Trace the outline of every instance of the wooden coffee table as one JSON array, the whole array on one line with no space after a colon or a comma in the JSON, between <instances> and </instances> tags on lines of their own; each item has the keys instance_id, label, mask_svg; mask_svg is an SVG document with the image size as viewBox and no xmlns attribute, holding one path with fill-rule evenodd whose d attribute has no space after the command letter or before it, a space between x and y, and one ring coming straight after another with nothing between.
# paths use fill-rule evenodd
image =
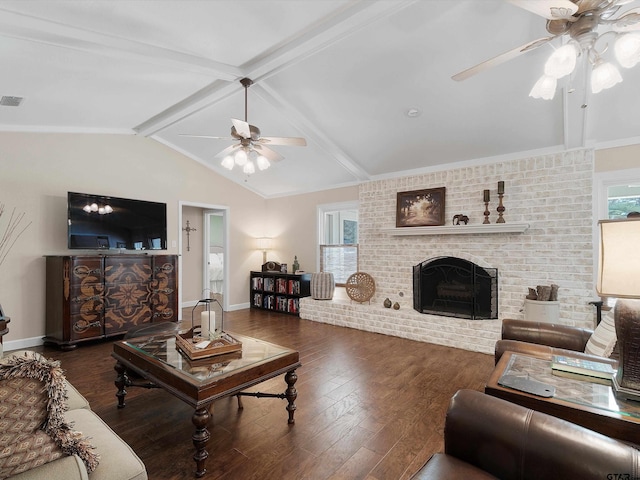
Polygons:
<instances>
[{"instance_id":1,"label":"wooden coffee table","mask_svg":"<svg viewBox=\"0 0 640 480\"><path fill-rule=\"evenodd\" d=\"M640 402L616 399L610 386L552 375L551 360L510 352L505 352L496 366L485 387L485 393L580 425L608 436L638 445L640 445ZM498 381L503 374L517 375L551 385L555 387L555 395L549 399L499 385Z\"/></svg>"},{"instance_id":2,"label":"wooden coffee table","mask_svg":"<svg viewBox=\"0 0 640 480\"><path fill-rule=\"evenodd\" d=\"M116 359L118 408L125 408L126 387L137 386L148 388L162 388L195 408L192 421L196 428L192 438L195 447L196 477L201 477L206 473L205 462L208 456L206 448L210 435L207 426L210 416L209 410L216 399L231 395L281 398L287 400L288 423L293 425L297 392L294 385L297 380L296 369L301 366L298 351L239 334L230 334L242 343L242 351L191 361L176 348L175 331L159 332L153 335L130 338L114 343L112 356ZM247 393L245 389L282 374L287 386L284 393ZM238 396L239 408L243 407Z\"/></svg>"}]
</instances>

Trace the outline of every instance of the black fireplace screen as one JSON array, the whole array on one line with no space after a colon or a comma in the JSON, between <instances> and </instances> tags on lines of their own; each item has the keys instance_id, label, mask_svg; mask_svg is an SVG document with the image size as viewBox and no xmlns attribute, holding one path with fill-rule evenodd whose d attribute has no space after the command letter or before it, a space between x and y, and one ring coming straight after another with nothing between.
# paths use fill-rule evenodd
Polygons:
<instances>
[{"instance_id":1,"label":"black fireplace screen","mask_svg":"<svg viewBox=\"0 0 640 480\"><path fill-rule=\"evenodd\" d=\"M419 312L468 319L498 319L498 269L484 268L466 260L454 257L441 257L433 259L427 260L413 267L413 289L414 309Z\"/></svg>"}]
</instances>

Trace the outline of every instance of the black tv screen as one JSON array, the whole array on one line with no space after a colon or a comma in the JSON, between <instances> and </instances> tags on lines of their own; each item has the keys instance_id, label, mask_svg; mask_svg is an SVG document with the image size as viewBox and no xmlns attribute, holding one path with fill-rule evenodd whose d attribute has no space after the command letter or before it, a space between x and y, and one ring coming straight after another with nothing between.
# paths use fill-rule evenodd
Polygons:
<instances>
[{"instance_id":1,"label":"black tv screen","mask_svg":"<svg viewBox=\"0 0 640 480\"><path fill-rule=\"evenodd\" d=\"M68 192L68 249L163 250L167 248L167 232L166 203L161 203L113 197L100 195Z\"/></svg>"}]
</instances>

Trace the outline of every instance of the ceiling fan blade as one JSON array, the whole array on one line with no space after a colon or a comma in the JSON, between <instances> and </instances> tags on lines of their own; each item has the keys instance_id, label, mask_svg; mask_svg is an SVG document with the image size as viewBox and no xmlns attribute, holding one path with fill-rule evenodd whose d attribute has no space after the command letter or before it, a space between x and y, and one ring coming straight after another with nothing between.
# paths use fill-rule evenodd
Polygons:
<instances>
[{"instance_id":1,"label":"ceiling fan blade","mask_svg":"<svg viewBox=\"0 0 640 480\"><path fill-rule=\"evenodd\" d=\"M218 139L227 140L233 140L233 138L231 137L224 137L205 135L185 134L178 134L178 136L190 137L195 138Z\"/></svg>"},{"instance_id":2,"label":"ceiling fan blade","mask_svg":"<svg viewBox=\"0 0 640 480\"><path fill-rule=\"evenodd\" d=\"M242 145L240 144L236 144L228 147L223 150L214 156L217 158L223 158L228 155L231 155L236 150L242 147Z\"/></svg>"},{"instance_id":3,"label":"ceiling fan blade","mask_svg":"<svg viewBox=\"0 0 640 480\"><path fill-rule=\"evenodd\" d=\"M263 145L255 144L254 143L253 147L257 153L266 157L269 161L276 162L285 158L282 155L275 151Z\"/></svg>"},{"instance_id":4,"label":"ceiling fan blade","mask_svg":"<svg viewBox=\"0 0 640 480\"><path fill-rule=\"evenodd\" d=\"M623 32L636 30L640 29L640 8L635 8L626 12L621 16L614 20L601 23L613 23L613 30L617 32Z\"/></svg>"},{"instance_id":5,"label":"ceiling fan blade","mask_svg":"<svg viewBox=\"0 0 640 480\"><path fill-rule=\"evenodd\" d=\"M238 135L246 139L251 138L251 134L250 125L245 121L237 119L232 118L232 122Z\"/></svg>"},{"instance_id":6,"label":"ceiling fan blade","mask_svg":"<svg viewBox=\"0 0 640 480\"><path fill-rule=\"evenodd\" d=\"M519 7L550 20L569 19L578 11L579 6L569 0L507 0L512 4Z\"/></svg>"},{"instance_id":7,"label":"ceiling fan blade","mask_svg":"<svg viewBox=\"0 0 640 480\"><path fill-rule=\"evenodd\" d=\"M517 57L522 54L541 46L556 38L556 36L549 37L544 37L533 41L516 48L485 61L477 65L456 74L452 78L453 80L460 81L464 80L480 72L503 63Z\"/></svg>"},{"instance_id":8,"label":"ceiling fan blade","mask_svg":"<svg viewBox=\"0 0 640 480\"><path fill-rule=\"evenodd\" d=\"M306 146L307 144L305 139L300 137L261 137L257 142L261 144L275 145L294 146Z\"/></svg>"}]
</instances>

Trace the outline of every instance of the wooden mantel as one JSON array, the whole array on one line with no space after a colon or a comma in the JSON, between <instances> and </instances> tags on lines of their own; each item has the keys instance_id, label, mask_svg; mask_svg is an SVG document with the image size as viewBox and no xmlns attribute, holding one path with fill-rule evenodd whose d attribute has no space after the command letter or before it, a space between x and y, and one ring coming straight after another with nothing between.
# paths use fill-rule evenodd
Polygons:
<instances>
[{"instance_id":1,"label":"wooden mantel","mask_svg":"<svg viewBox=\"0 0 640 480\"><path fill-rule=\"evenodd\" d=\"M476 234L495 234L518 233L522 233L528 229L530 225L527 223L505 223L501 224L487 224L465 225L439 226L409 227L392 228L382 229L383 232L393 236L428 235L453 235Z\"/></svg>"}]
</instances>

